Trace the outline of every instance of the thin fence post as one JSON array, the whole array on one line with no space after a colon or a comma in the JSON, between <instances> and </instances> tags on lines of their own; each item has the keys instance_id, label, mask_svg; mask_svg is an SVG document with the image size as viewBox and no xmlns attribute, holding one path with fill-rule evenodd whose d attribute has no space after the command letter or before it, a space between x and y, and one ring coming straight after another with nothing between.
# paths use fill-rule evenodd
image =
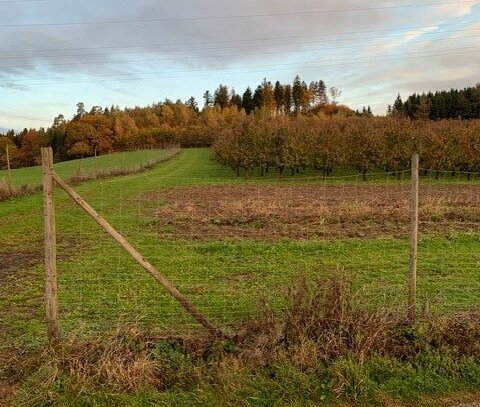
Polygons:
<instances>
[{"instance_id":1,"label":"thin fence post","mask_svg":"<svg viewBox=\"0 0 480 407\"><path fill-rule=\"evenodd\" d=\"M416 314L416 288L417 266L418 234L418 211L419 189L419 157L416 153L412 155L411 168L411 194L410 217L410 263L408 289L408 317L412 324L415 320Z\"/></svg>"},{"instance_id":2,"label":"thin fence post","mask_svg":"<svg viewBox=\"0 0 480 407\"><path fill-rule=\"evenodd\" d=\"M44 207L45 247L45 270L46 284L45 288L46 300L46 313L47 335L50 342L57 342L59 338L58 310L57 287L56 250L56 240L55 211L53 197L53 153L51 148L41 148L42 159L43 181Z\"/></svg>"},{"instance_id":3,"label":"thin fence post","mask_svg":"<svg viewBox=\"0 0 480 407\"><path fill-rule=\"evenodd\" d=\"M11 194L13 189L12 180L11 169L9 151L9 147L7 142L5 147L6 151L6 155L7 167L8 185L9 193Z\"/></svg>"}]
</instances>

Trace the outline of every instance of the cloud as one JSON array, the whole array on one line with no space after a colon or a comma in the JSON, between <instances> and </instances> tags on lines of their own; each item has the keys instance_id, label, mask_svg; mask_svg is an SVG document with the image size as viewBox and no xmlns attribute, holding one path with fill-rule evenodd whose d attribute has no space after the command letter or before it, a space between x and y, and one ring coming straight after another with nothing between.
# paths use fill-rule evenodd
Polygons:
<instances>
[{"instance_id":1,"label":"cloud","mask_svg":"<svg viewBox=\"0 0 480 407\"><path fill-rule=\"evenodd\" d=\"M409 31L405 34L405 41L410 41L415 39L423 35L424 34L438 30L439 26L440 25L436 25L434 26L419 30L415 30Z\"/></svg>"},{"instance_id":2,"label":"cloud","mask_svg":"<svg viewBox=\"0 0 480 407\"><path fill-rule=\"evenodd\" d=\"M436 18L450 18L448 19L462 17L472 14L474 7L480 4L480 1L472 1L470 2L463 2L465 3L457 2L453 2L450 4L445 4L441 6L437 9L433 11L432 15Z\"/></svg>"},{"instance_id":3,"label":"cloud","mask_svg":"<svg viewBox=\"0 0 480 407\"><path fill-rule=\"evenodd\" d=\"M221 82L233 85L239 91L248 85L254 86L265 76L272 79L290 80L298 73L307 80L325 79L329 85L341 87L345 96L368 94L372 90L383 94L383 99L370 101L380 106L391 101L390 95L409 90L413 83L434 78L440 81L471 79L470 71L475 59L443 57L411 59L412 55L425 54L478 44L471 31L454 31L469 28L480 30L480 23L472 24L471 20L478 20L480 1L424 7L393 7L412 4L374 0L367 3L356 0L299 0L293 3L289 0L247 0L235 3L217 0L161 2L153 0L100 0L93 2L60 2L52 1L0 4L1 24L20 24L54 22L174 20L170 21L54 26L0 27L0 88L7 96L0 99L0 110L20 112L33 105L39 117L54 117L63 106L74 106L75 100L95 99L94 104L148 103L161 97L184 98L192 94L200 97L205 89ZM467 68L454 71L454 64L459 61ZM235 18L219 18L226 16L244 16Z\"/></svg>"},{"instance_id":4,"label":"cloud","mask_svg":"<svg viewBox=\"0 0 480 407\"><path fill-rule=\"evenodd\" d=\"M45 22L134 20L163 19L182 17L247 15L260 14L264 16L231 19L185 20L171 22L91 25L23 27L11 28L1 27L3 59L0 70L5 72L9 66L21 66L21 71L11 75L21 79L30 71L34 72L38 65L49 66L52 71L62 73L74 72L83 74L110 73L111 64L116 61L165 57L177 59L176 65L190 67L227 67L244 60L243 54L250 54L249 60L263 59L262 51L271 47L286 53L298 50L298 43L302 37L311 38L326 36L343 31L361 31L376 26L388 24L388 19L378 11L360 12L361 19L356 18L359 13L321 13L330 9L349 9L351 1L325 1L320 8L317 2L309 0L298 1L293 9L291 1L284 0L258 2L249 0L232 7L231 3L217 0L207 0L197 4L184 0L167 3L150 0L140 0L134 3L124 0L117 1L113 9L111 2L101 0L93 7L85 7L85 2L72 3L68 13L55 2L42 2L42 7L34 3L30 8L22 4L12 6L18 9L8 21L12 23ZM311 14L279 16L274 14L291 12L312 10ZM164 62L160 64L170 70L173 63Z\"/></svg>"}]
</instances>

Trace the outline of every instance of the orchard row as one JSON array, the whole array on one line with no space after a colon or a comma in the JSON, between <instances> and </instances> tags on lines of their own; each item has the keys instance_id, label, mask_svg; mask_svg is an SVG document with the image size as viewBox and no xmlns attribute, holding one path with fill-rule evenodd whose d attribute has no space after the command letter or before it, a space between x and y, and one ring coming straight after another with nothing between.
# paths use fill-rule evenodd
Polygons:
<instances>
[{"instance_id":1,"label":"orchard row","mask_svg":"<svg viewBox=\"0 0 480 407\"><path fill-rule=\"evenodd\" d=\"M355 168L365 179L370 171L381 168L389 172L400 173L410 168L411 153L419 153L421 167L437 172L443 170L455 172L480 172L480 120L470 121L451 120L437 121L412 121L407 119L387 118L341 117L301 117L241 117L219 132L213 146L214 156L219 162L232 168L239 174L242 170L248 174L257 168L262 174L274 168L281 176L287 171L294 173L309 168L321 171L324 176L330 175L336 167L347 166Z\"/></svg>"}]
</instances>

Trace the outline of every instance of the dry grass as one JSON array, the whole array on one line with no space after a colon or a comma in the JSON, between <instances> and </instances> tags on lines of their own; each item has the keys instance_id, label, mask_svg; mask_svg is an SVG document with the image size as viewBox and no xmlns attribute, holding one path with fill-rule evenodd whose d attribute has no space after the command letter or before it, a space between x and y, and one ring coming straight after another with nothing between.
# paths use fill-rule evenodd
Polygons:
<instances>
[{"instance_id":1,"label":"dry grass","mask_svg":"<svg viewBox=\"0 0 480 407\"><path fill-rule=\"evenodd\" d=\"M382 308L375 311L369 311L362 309L359 303L359 299L355 297L352 286L346 278L333 277L325 281L318 282L315 286L311 287L304 281L291 291L285 313L284 340L289 344L299 344L314 342L322 345L315 353L317 360L329 361L345 355L353 356L362 361L373 354L381 354L388 349L392 332L399 326L400 322L394 314Z\"/></svg>"},{"instance_id":2,"label":"dry grass","mask_svg":"<svg viewBox=\"0 0 480 407\"><path fill-rule=\"evenodd\" d=\"M313 185L309 186L226 186L204 187L178 187L147 195L146 199L167 203L155 212L146 215L155 219L160 236L191 239L249 238L264 240L272 240L284 238L301 239L332 239L350 237L399 237L407 235L409 228L409 188L399 186L331 186ZM480 187L474 186L422 186L420 193L420 231L446 234L460 230L464 232L477 227L480 222Z\"/></svg>"},{"instance_id":3,"label":"dry grass","mask_svg":"<svg viewBox=\"0 0 480 407\"><path fill-rule=\"evenodd\" d=\"M137 168L125 169L127 168L114 168L107 171L100 171L88 174L77 174L69 178L67 181L68 184L74 186L82 183L88 181L109 178L120 176L124 176L144 172L154 167L161 162L163 162L173 157L180 150L175 150L166 157L158 160L150 160L145 164Z\"/></svg>"},{"instance_id":4,"label":"dry grass","mask_svg":"<svg viewBox=\"0 0 480 407\"><path fill-rule=\"evenodd\" d=\"M198 386L212 386L235 391L241 384L241 378L273 374L279 366L292 366L300 372L315 372L330 377L332 392L340 397L356 399L363 391L361 366L376 358L401 362L413 361L419 356L438 352L457 360L480 357L480 315L476 313L464 313L437 318L425 314L414 328L403 320L403 314L391 312L381 308L373 310L363 306L349 279L339 274L325 280L309 284L302 278L290 289L283 314L277 315L267 306L259 307L251 319L235 327L237 333L234 339L227 341L204 335L178 337L166 332L161 333L135 325L124 325L113 331L81 339L82 335L71 335L59 345L29 354L21 353L17 350L0 354L0 362L3 367L0 383L6 400L14 394L15 386L29 378L21 390L21 396L33 405L55 405L52 398L59 385L69 394L78 395L93 390L133 394L146 388L164 391L176 389L190 390ZM360 388L354 389L358 379Z\"/></svg>"},{"instance_id":5,"label":"dry grass","mask_svg":"<svg viewBox=\"0 0 480 407\"><path fill-rule=\"evenodd\" d=\"M0 202L3 201L14 198L23 196L39 191L42 187L31 187L27 186L17 187L10 187L6 184L0 183Z\"/></svg>"}]
</instances>

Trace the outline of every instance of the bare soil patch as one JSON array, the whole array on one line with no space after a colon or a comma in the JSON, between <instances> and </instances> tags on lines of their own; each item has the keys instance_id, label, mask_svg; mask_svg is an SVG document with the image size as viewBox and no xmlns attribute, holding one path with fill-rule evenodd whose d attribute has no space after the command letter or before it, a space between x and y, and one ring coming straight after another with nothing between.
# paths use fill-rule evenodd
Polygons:
<instances>
[{"instance_id":1,"label":"bare soil patch","mask_svg":"<svg viewBox=\"0 0 480 407\"><path fill-rule=\"evenodd\" d=\"M284 238L299 239L371 238L398 237L407 236L409 229L410 190L408 186L337 186L310 185L306 186L223 186L201 187L178 187L164 190L144 197L150 201L154 200L166 204L147 214L155 222L160 238L203 239L243 238L265 240L275 240ZM449 186L422 186L420 192L420 231L446 234L461 231L480 231L480 186Z\"/></svg>"},{"instance_id":2,"label":"bare soil patch","mask_svg":"<svg viewBox=\"0 0 480 407\"><path fill-rule=\"evenodd\" d=\"M0 284L9 275L30 269L39 265L43 264L44 258L44 254L43 241L36 239L28 243L29 249L20 248L18 244L7 244L2 247L0 253ZM80 250L86 248L86 243L77 240L71 237L58 234L57 239L57 259L61 261L69 258Z\"/></svg>"},{"instance_id":3,"label":"bare soil patch","mask_svg":"<svg viewBox=\"0 0 480 407\"><path fill-rule=\"evenodd\" d=\"M11 402L11 398L14 396L15 392L15 388L9 384L5 383L0 380L0 402L2 406L6 407L12 405Z\"/></svg>"},{"instance_id":4,"label":"bare soil patch","mask_svg":"<svg viewBox=\"0 0 480 407\"><path fill-rule=\"evenodd\" d=\"M42 261L43 257L43 253L41 249L37 250L19 250L7 252L0 252L0 281L7 275L17 271L27 269L34 266L38 264Z\"/></svg>"}]
</instances>

